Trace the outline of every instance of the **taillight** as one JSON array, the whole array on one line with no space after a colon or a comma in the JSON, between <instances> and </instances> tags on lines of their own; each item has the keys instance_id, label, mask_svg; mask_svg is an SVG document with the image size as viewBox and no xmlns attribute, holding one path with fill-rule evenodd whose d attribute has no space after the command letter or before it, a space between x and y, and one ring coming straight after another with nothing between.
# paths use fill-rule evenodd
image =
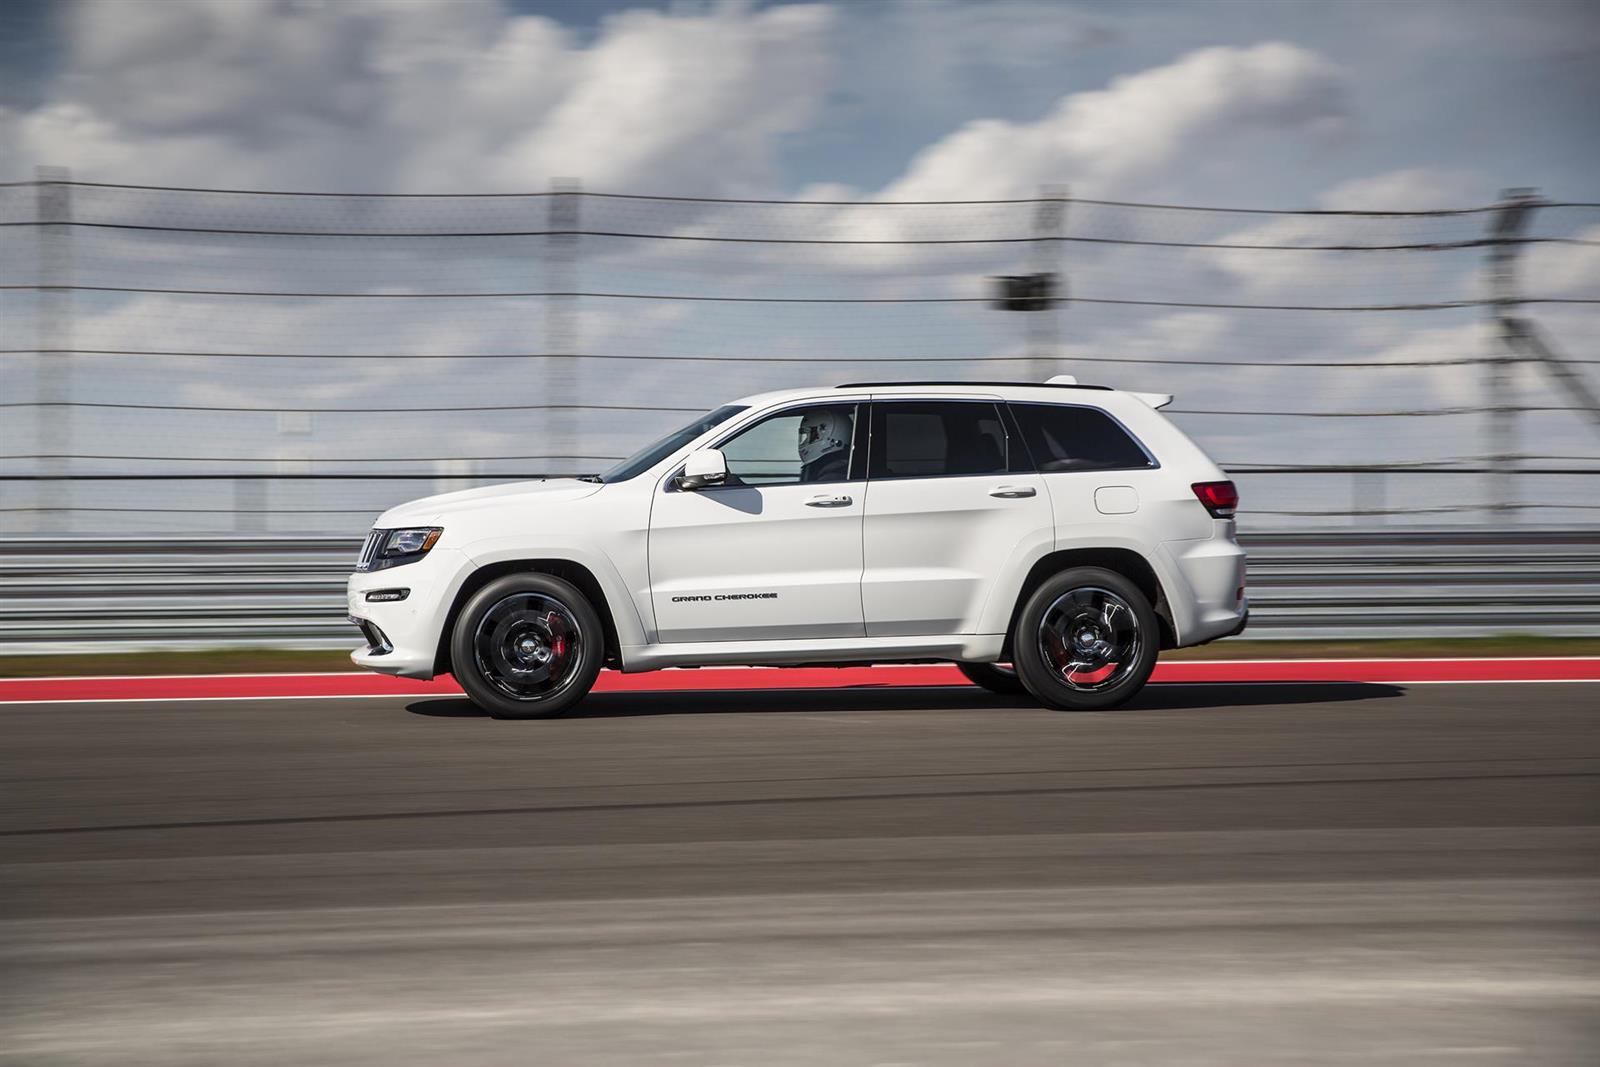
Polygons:
<instances>
[{"instance_id":1,"label":"taillight","mask_svg":"<svg viewBox=\"0 0 1600 1067\"><path fill-rule=\"evenodd\" d=\"M1193 483L1192 488L1195 495L1214 518L1233 518L1240 498L1237 489L1232 481L1216 481L1212 482Z\"/></svg>"}]
</instances>

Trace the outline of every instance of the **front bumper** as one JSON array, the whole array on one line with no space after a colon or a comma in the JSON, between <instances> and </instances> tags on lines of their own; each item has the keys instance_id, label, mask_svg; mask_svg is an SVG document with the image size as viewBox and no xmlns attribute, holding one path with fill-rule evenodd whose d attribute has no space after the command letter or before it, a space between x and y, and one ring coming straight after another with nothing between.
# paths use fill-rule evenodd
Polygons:
<instances>
[{"instance_id":1,"label":"front bumper","mask_svg":"<svg viewBox=\"0 0 1600 1067\"><path fill-rule=\"evenodd\" d=\"M361 628L366 644L350 653L354 664L381 673L425 680L433 677L436 656L446 616L471 564L465 554L437 546L420 561L379 571L352 574L347 583L347 614L351 622ZM369 602L365 597L369 591L407 589L403 600Z\"/></svg>"}]
</instances>

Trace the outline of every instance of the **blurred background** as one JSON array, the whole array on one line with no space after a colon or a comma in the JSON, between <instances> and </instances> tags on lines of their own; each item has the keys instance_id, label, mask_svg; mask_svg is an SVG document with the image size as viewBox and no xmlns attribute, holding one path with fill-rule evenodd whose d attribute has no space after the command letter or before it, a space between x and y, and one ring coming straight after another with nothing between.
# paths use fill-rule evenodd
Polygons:
<instances>
[{"instance_id":1,"label":"blurred background","mask_svg":"<svg viewBox=\"0 0 1600 1067\"><path fill-rule=\"evenodd\" d=\"M66 640L338 642L341 622L320 607L375 514L404 499L490 482L597 471L695 413L754 390L870 379L1078 380L1178 396L1168 413L1242 484L1241 530L1269 556L1283 534L1302 586L1330 548L1386 534L1403 570L1345 574L1344 586L1401 585L1382 603L1324 584L1282 608L1267 596L1261 631L1332 634L1386 606L1388 627L1600 632L1600 611L1587 589L1541 587L1537 605L1507 588L1499 612L1473 612L1481 587L1444 600L1418 592L1459 573L1422 573L1402 556L1464 564L1577 558L1600 524L1600 204L1591 6L1542 2L1534 19L1497 4L1211 5L598 3L21 3L7 7L0 113L0 536L17 541L6 639L35 648ZM254 578L240 613L280 612L266 633L113 625L106 617L195 616L210 555L236 576L247 547ZM1002 277L1048 277L1051 299L1000 302ZM95 572L93 600L62 601L63 579ZM167 581L111 590L108 576L133 570ZM1469 546L1442 561L1427 546Z\"/></svg>"},{"instance_id":2,"label":"blurred background","mask_svg":"<svg viewBox=\"0 0 1600 1067\"><path fill-rule=\"evenodd\" d=\"M867 379L1042 380L1058 372L1123 388L1178 394L1170 414L1244 484L1247 529L1482 523L1543 525L1600 521L1588 474L1600 473L1600 420L1589 355L1599 296L1600 203L1549 202L1520 190L1501 203L1412 211L1216 208L1073 198L1064 187L1009 200L895 201L761 200L582 191L576 179L526 193L378 195L153 187L77 182L47 169L1 197L8 321L18 323L4 366L6 532L361 534L373 514L403 498L485 481L592 473L719 402L759 390ZM1003 278L1048 277L1056 295L1004 299Z\"/></svg>"}]
</instances>

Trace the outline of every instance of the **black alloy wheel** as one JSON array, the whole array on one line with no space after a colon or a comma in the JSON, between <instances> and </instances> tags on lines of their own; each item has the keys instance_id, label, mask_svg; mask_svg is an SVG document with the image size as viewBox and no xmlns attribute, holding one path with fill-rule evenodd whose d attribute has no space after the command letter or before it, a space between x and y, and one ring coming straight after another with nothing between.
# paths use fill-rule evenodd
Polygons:
<instances>
[{"instance_id":1,"label":"black alloy wheel","mask_svg":"<svg viewBox=\"0 0 1600 1067\"><path fill-rule=\"evenodd\" d=\"M562 579L539 573L523 573L498 578L473 595L460 613L452 637L452 671L470 698L492 715L503 718L542 718L560 715L587 694L598 675L604 655L604 632L597 613L580 591Z\"/></svg>"},{"instance_id":2,"label":"black alloy wheel","mask_svg":"<svg viewBox=\"0 0 1600 1067\"><path fill-rule=\"evenodd\" d=\"M1118 706L1140 691L1153 670L1159 649L1159 626L1149 600L1135 584L1120 574L1100 568L1085 567L1068 570L1049 578L1030 596L1019 617L1013 641L1018 676L1029 691L1043 703L1064 710L1094 710Z\"/></svg>"}]
</instances>

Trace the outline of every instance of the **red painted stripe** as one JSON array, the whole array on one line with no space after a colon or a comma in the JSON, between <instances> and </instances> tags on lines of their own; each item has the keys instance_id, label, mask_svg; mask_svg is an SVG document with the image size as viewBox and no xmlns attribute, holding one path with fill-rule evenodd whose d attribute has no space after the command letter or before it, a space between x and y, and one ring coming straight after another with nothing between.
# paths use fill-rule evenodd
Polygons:
<instances>
[{"instance_id":1,"label":"red painted stripe","mask_svg":"<svg viewBox=\"0 0 1600 1067\"><path fill-rule=\"evenodd\" d=\"M1152 679L1161 682L1467 682L1600 681L1600 658L1506 659L1480 659L1248 661L1182 661L1160 664Z\"/></svg>"},{"instance_id":2,"label":"red painted stripe","mask_svg":"<svg viewBox=\"0 0 1600 1067\"><path fill-rule=\"evenodd\" d=\"M1153 679L1157 683L1362 682L1472 682L1600 681L1600 657L1587 658L1247 661L1182 661L1159 664ZM342 674L0 679L0 703L90 700L106 701L266 697L413 696L461 692L450 677L425 682L355 672ZM632 674L602 673L596 691L737 690L835 688L854 686L948 686L968 684L952 665L918 665L840 668L710 668Z\"/></svg>"}]
</instances>

